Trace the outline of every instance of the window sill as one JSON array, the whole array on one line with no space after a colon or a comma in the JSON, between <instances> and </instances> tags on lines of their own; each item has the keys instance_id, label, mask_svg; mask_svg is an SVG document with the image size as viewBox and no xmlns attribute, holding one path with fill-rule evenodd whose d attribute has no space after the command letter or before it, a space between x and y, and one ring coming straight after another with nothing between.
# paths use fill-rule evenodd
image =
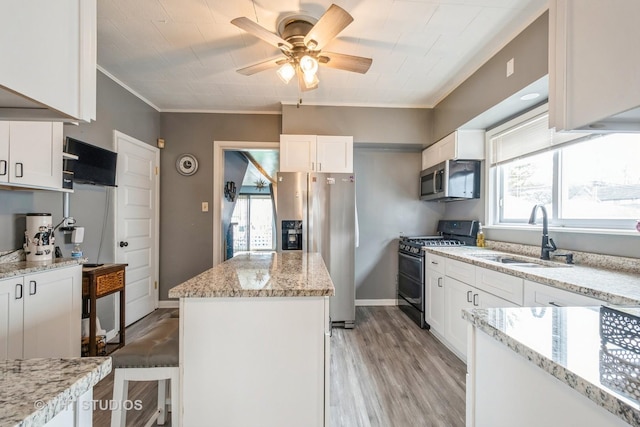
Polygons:
<instances>
[{"instance_id":1,"label":"window sill","mask_svg":"<svg viewBox=\"0 0 640 427\"><path fill-rule=\"evenodd\" d=\"M640 237L640 233L635 230L619 229L608 229L586 228L555 227L549 226L549 232L558 233L576 234L595 235L628 236L635 236ZM498 225L482 225L483 230L506 230L529 231L535 231L539 233L541 229L541 225L507 225L502 224Z\"/></svg>"}]
</instances>

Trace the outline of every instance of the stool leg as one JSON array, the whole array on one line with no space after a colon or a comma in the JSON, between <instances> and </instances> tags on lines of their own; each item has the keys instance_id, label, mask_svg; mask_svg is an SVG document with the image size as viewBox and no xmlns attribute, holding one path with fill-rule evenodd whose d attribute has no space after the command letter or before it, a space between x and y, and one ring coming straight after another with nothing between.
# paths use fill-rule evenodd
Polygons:
<instances>
[{"instance_id":1,"label":"stool leg","mask_svg":"<svg viewBox=\"0 0 640 427\"><path fill-rule=\"evenodd\" d=\"M166 418L166 402L167 384L167 380L158 380L158 400L157 405L159 414L157 422L158 425L164 425Z\"/></svg>"},{"instance_id":2,"label":"stool leg","mask_svg":"<svg viewBox=\"0 0 640 427\"><path fill-rule=\"evenodd\" d=\"M126 411L124 408L124 404L128 397L128 382L125 378L124 372L120 369L116 369L114 374L113 403L114 407L111 414L111 427L126 427Z\"/></svg>"},{"instance_id":3,"label":"stool leg","mask_svg":"<svg viewBox=\"0 0 640 427\"><path fill-rule=\"evenodd\" d=\"M179 392L180 382L179 376L180 378L179 368L174 368L171 375L170 380L171 413L171 427L179 427L181 415L180 394Z\"/></svg>"}]
</instances>

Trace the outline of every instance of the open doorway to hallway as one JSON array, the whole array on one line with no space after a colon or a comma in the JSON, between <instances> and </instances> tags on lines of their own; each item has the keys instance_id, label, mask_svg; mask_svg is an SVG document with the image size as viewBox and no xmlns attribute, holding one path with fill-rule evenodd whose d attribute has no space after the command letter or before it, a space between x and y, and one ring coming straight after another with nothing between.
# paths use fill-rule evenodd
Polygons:
<instances>
[{"instance_id":1,"label":"open doorway to hallway","mask_svg":"<svg viewBox=\"0 0 640 427\"><path fill-rule=\"evenodd\" d=\"M214 141L214 195L213 199L214 217L214 257L213 264L216 265L241 251L274 250L276 246L274 205L272 188L279 168L279 142L270 142Z\"/></svg>"}]
</instances>

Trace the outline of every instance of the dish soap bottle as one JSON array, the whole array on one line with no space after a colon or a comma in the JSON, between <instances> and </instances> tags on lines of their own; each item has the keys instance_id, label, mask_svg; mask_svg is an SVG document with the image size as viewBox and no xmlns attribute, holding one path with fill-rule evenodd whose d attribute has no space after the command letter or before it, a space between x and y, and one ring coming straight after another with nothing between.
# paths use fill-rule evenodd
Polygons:
<instances>
[{"instance_id":1,"label":"dish soap bottle","mask_svg":"<svg viewBox=\"0 0 640 427\"><path fill-rule=\"evenodd\" d=\"M479 223L477 235L476 244L477 247L485 247L485 237L483 232L481 223Z\"/></svg>"}]
</instances>

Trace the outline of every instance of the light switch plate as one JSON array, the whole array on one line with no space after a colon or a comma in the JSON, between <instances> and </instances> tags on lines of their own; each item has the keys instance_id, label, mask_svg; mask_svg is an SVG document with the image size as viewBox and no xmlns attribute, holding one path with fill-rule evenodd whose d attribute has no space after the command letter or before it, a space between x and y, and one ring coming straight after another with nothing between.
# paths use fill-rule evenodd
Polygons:
<instances>
[{"instance_id":1,"label":"light switch plate","mask_svg":"<svg viewBox=\"0 0 640 427\"><path fill-rule=\"evenodd\" d=\"M202 208L201 206L202 212L208 212L209 210L209 206L208 202L202 202Z\"/></svg>"},{"instance_id":2,"label":"light switch plate","mask_svg":"<svg viewBox=\"0 0 640 427\"><path fill-rule=\"evenodd\" d=\"M514 72L514 58L512 58L507 62L506 77L507 77L511 76Z\"/></svg>"}]
</instances>

